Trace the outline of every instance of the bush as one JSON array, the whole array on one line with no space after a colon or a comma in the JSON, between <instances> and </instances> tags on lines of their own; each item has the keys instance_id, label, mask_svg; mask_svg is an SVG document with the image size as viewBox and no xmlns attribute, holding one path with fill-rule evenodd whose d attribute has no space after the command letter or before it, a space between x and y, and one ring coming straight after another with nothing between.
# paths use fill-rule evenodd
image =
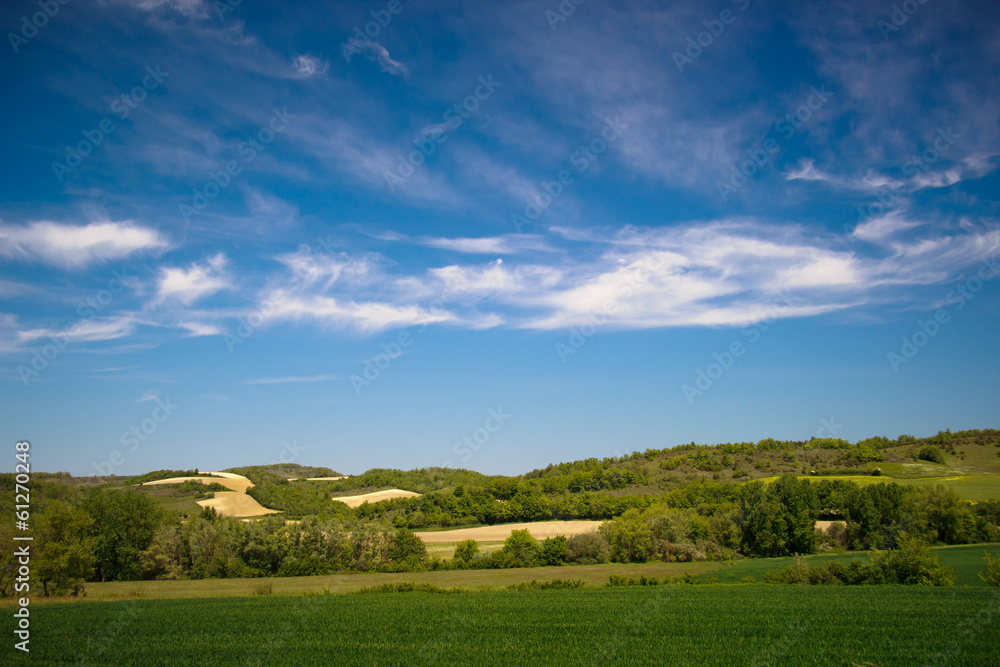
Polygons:
<instances>
[{"instance_id":1,"label":"bush","mask_svg":"<svg viewBox=\"0 0 1000 667\"><path fill-rule=\"evenodd\" d=\"M565 563L567 558L567 538L563 536L557 536L543 540L541 546L541 561L543 565L552 566L557 566Z\"/></svg>"},{"instance_id":2,"label":"bush","mask_svg":"<svg viewBox=\"0 0 1000 667\"><path fill-rule=\"evenodd\" d=\"M456 588L443 588L427 583L401 582L383 584L378 586L359 589L356 593L360 594L373 593L406 593L413 592L436 593L446 594L466 592L466 589Z\"/></svg>"},{"instance_id":3,"label":"bush","mask_svg":"<svg viewBox=\"0 0 1000 667\"><path fill-rule=\"evenodd\" d=\"M985 568L979 575L981 579L991 586L996 587L1000 586L1000 557L992 557L988 552L984 552L983 561Z\"/></svg>"},{"instance_id":4,"label":"bush","mask_svg":"<svg viewBox=\"0 0 1000 667\"><path fill-rule=\"evenodd\" d=\"M940 464L945 464L944 454L936 447L932 445L926 445L921 448L917 454L918 459Z\"/></svg>"},{"instance_id":5,"label":"bush","mask_svg":"<svg viewBox=\"0 0 1000 667\"><path fill-rule=\"evenodd\" d=\"M479 553L479 546L477 541L470 539L457 543L454 555L454 560L461 565L465 566L471 563Z\"/></svg>"},{"instance_id":6,"label":"bush","mask_svg":"<svg viewBox=\"0 0 1000 667\"><path fill-rule=\"evenodd\" d=\"M939 556L931 554L928 546L915 537L910 537L900 532L897 548L889 551L874 551L871 557L873 570L884 583L919 584L939 586L952 586L954 582L952 571L943 565Z\"/></svg>"},{"instance_id":7,"label":"bush","mask_svg":"<svg viewBox=\"0 0 1000 667\"><path fill-rule=\"evenodd\" d=\"M569 538L566 543L567 561L582 564L600 564L607 563L610 557L610 545L601 533L586 533Z\"/></svg>"},{"instance_id":8,"label":"bush","mask_svg":"<svg viewBox=\"0 0 1000 667\"><path fill-rule=\"evenodd\" d=\"M513 530L511 534L506 540L503 547L493 555L493 561L497 567L502 568L533 567L539 564L541 553L541 548L538 541L533 537L527 529Z\"/></svg>"},{"instance_id":9,"label":"bush","mask_svg":"<svg viewBox=\"0 0 1000 667\"><path fill-rule=\"evenodd\" d=\"M553 580L540 582L536 580L532 580L528 582L522 582L508 586L507 590L527 591L532 590L561 589L576 589L582 587L585 583L581 580L571 580L555 579Z\"/></svg>"}]
</instances>

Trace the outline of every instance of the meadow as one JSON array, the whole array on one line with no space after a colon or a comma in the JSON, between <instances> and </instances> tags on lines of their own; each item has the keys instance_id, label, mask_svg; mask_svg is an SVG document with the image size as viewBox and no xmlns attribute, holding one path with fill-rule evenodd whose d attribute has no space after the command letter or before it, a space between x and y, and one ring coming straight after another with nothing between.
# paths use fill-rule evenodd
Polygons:
<instances>
[{"instance_id":1,"label":"meadow","mask_svg":"<svg viewBox=\"0 0 1000 667\"><path fill-rule=\"evenodd\" d=\"M1000 592L989 588L867 587L674 585L670 586L512 592L474 592L455 594L406 593L93 602L42 605L32 611L32 655L12 657L6 664L93 663L123 665L213 665L528 664L719 665L748 664L866 664L879 666L933 664L993 665L1000 650Z\"/></svg>"},{"instance_id":2,"label":"meadow","mask_svg":"<svg viewBox=\"0 0 1000 667\"><path fill-rule=\"evenodd\" d=\"M735 584L749 576L760 582L767 571L783 569L795 563L792 557L778 558L759 558L717 562L666 563L657 561L645 563L609 563L597 565L572 565L491 570L454 570L390 573L349 573L315 576L187 580L155 580L87 583L86 600L108 601L252 596L263 588L277 595L298 595L322 593L342 594L388 583L408 582L425 583L444 588L462 588L474 591L501 588L533 580L570 579L583 581L586 587L603 587L612 575L638 579L642 576L663 579L694 575L705 583ZM1000 544L935 547L933 553L940 556L944 564L954 570L956 586L986 586L978 575L983 568L983 552L1000 557ZM805 556L806 561L811 567L835 560L846 563L854 559L869 563L868 552L834 552ZM33 604L44 605L78 601L78 598L34 598ZM0 608L11 603L10 599L0 601Z\"/></svg>"}]
</instances>

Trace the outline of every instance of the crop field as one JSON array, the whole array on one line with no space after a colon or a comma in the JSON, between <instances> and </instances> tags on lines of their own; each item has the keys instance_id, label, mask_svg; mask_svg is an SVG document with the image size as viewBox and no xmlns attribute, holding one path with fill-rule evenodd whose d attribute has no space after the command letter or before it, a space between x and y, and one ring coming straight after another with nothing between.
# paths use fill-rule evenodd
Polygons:
<instances>
[{"instance_id":1,"label":"crop field","mask_svg":"<svg viewBox=\"0 0 1000 667\"><path fill-rule=\"evenodd\" d=\"M741 586L671 586L540 591L445 594L412 593L144 601L42 605L32 611L31 657L15 656L6 664L87 662L122 665L183 665L292 664L296 665L447 664L620 664L721 665L744 664L872 664L880 666L924 664L993 665L1000 648L1000 592L984 588Z\"/></svg>"},{"instance_id":2,"label":"crop field","mask_svg":"<svg viewBox=\"0 0 1000 667\"><path fill-rule=\"evenodd\" d=\"M720 562L669 563L652 562L631 564L613 563L594 565L517 568L494 570L461 570L400 573L357 573L296 577L271 577L263 579L229 579L169 580L87 583L86 594L88 600L106 600L251 596L260 585L267 585L278 595L298 595L322 592L347 593L387 583L406 582L426 583L445 588L457 587L470 589L499 588L532 580L571 579L584 581L587 587L605 586L611 574L635 578L642 576L662 578L710 573L726 565Z\"/></svg>"},{"instance_id":3,"label":"crop field","mask_svg":"<svg viewBox=\"0 0 1000 667\"><path fill-rule=\"evenodd\" d=\"M1000 556L1000 544L978 544L935 548L931 551L942 558L942 564L954 570L955 586L986 586L985 582L978 576L984 568L982 555L986 552L994 556ZM794 564L794 559L790 557L784 558L769 558L747 559L725 563L723 567L699 576L704 580L714 579L720 583L739 583L744 577L751 576L759 582L766 572L785 568ZM817 566L832 561L836 561L846 564L852 560L859 560L867 565L870 561L868 552L840 552L805 556L805 561L810 566Z\"/></svg>"}]
</instances>

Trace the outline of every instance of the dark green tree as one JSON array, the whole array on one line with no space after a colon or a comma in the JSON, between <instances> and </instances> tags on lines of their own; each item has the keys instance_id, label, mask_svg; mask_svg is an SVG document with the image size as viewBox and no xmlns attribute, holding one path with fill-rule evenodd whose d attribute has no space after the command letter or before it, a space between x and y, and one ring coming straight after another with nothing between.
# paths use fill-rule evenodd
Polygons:
<instances>
[{"instance_id":1,"label":"dark green tree","mask_svg":"<svg viewBox=\"0 0 1000 667\"><path fill-rule=\"evenodd\" d=\"M139 579L141 571L141 555L151 544L157 527L161 524L163 512L149 496L135 492L100 489L92 491L84 498L83 509L94 519L89 533L94 539L95 574L98 581L122 581Z\"/></svg>"}]
</instances>

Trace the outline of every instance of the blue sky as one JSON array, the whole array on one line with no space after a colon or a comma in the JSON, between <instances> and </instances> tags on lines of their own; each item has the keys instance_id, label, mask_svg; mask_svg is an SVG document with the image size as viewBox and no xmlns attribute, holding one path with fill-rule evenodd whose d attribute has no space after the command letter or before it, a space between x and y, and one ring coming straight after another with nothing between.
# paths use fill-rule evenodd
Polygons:
<instances>
[{"instance_id":1,"label":"blue sky","mask_svg":"<svg viewBox=\"0 0 1000 667\"><path fill-rule=\"evenodd\" d=\"M175 0L4 2L0 140L0 441L31 440L36 469L132 474L158 468L216 468L286 460L354 473L373 467L453 466L512 475L554 462L698 442L933 433L944 428L996 427L1000 288L998 204L1000 7L993 2L598 2L442 2L239 3Z\"/></svg>"}]
</instances>

